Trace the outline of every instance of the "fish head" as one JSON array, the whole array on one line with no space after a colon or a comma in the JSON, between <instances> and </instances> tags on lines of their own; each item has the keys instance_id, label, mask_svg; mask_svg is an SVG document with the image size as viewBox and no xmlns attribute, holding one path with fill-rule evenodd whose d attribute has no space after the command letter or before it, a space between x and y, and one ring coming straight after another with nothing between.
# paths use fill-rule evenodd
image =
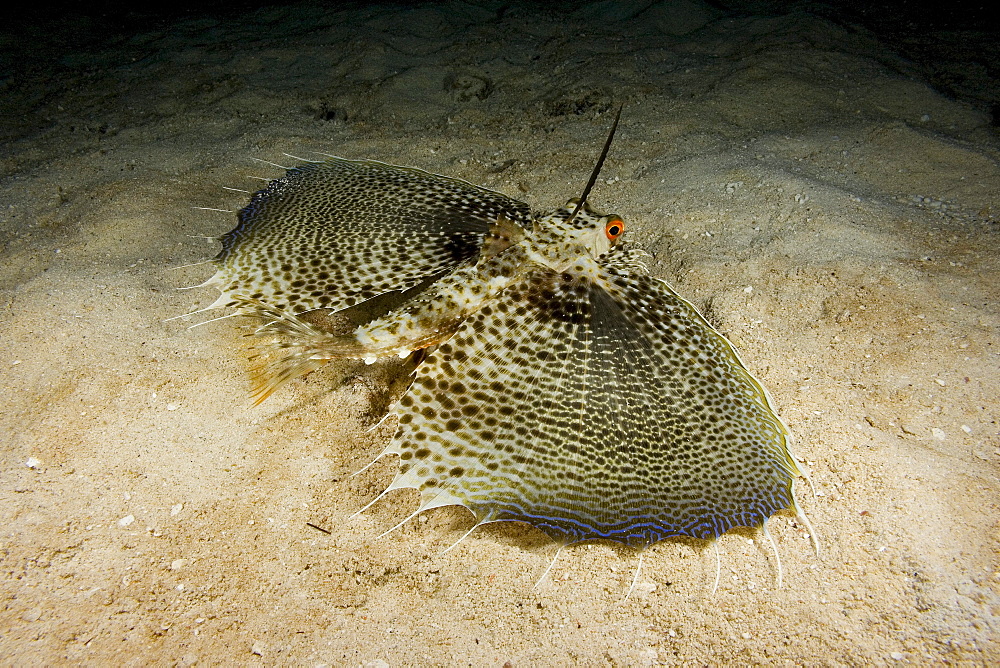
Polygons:
<instances>
[{"instance_id":1,"label":"fish head","mask_svg":"<svg viewBox=\"0 0 1000 668\"><path fill-rule=\"evenodd\" d=\"M571 246L583 246L592 258L596 259L604 255L620 242L625 229L625 223L620 216L613 214L604 214L596 211L586 202L579 206L580 198L571 198L565 205L554 212L538 219L535 225L535 241L544 244Z\"/></svg>"}]
</instances>

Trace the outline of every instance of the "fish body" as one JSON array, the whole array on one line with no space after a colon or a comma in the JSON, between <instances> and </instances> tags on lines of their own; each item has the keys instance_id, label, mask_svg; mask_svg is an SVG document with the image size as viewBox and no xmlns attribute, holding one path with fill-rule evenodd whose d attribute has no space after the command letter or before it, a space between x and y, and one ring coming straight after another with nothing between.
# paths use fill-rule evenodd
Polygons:
<instances>
[{"instance_id":1,"label":"fish body","mask_svg":"<svg viewBox=\"0 0 1000 668\"><path fill-rule=\"evenodd\" d=\"M578 199L550 214L538 217L522 202L460 180L378 162L329 159L296 167L253 197L233 230L225 236L212 282L222 293L215 305L233 307L260 320L259 337L278 340L279 358L261 373L256 395L261 401L287 381L335 359L375 360L425 351L408 390L392 410L399 423L394 438L382 454L398 455L400 470L386 491L406 487L420 490L421 510L446 505L468 507L478 523L526 521L562 544L601 538L641 548L675 535L713 540L733 527L762 527L777 510L797 508L794 486L802 471L790 451L790 435L760 383L748 372L732 345L666 283L648 274L643 252L620 242L626 224L619 216L600 214ZM318 309L334 312L389 294L402 296L349 334L333 333L307 321L302 314Z\"/></svg>"}]
</instances>

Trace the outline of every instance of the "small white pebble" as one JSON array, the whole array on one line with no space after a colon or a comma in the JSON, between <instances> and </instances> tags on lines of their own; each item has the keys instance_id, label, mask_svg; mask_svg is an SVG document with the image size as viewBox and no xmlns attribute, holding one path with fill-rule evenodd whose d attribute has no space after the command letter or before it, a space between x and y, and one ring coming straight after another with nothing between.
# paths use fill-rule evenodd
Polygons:
<instances>
[{"instance_id":1,"label":"small white pebble","mask_svg":"<svg viewBox=\"0 0 1000 668\"><path fill-rule=\"evenodd\" d=\"M119 526L125 527L131 525L135 520L134 515L130 514L118 520Z\"/></svg>"},{"instance_id":2,"label":"small white pebble","mask_svg":"<svg viewBox=\"0 0 1000 668\"><path fill-rule=\"evenodd\" d=\"M41 465L41 461L34 457L30 457L26 460L25 465L29 468L34 469L38 469Z\"/></svg>"},{"instance_id":3,"label":"small white pebble","mask_svg":"<svg viewBox=\"0 0 1000 668\"><path fill-rule=\"evenodd\" d=\"M904 659L904 657L903 653L896 651L898 652L893 652L889 655L893 660L900 661Z\"/></svg>"},{"instance_id":4,"label":"small white pebble","mask_svg":"<svg viewBox=\"0 0 1000 668\"><path fill-rule=\"evenodd\" d=\"M657 586L655 583L649 582L645 582L643 583L638 583L635 587L635 592L640 595L647 595L651 593L656 590Z\"/></svg>"},{"instance_id":5,"label":"small white pebble","mask_svg":"<svg viewBox=\"0 0 1000 668\"><path fill-rule=\"evenodd\" d=\"M176 516L182 511L184 507L184 503L177 503L171 507L170 512L170 516Z\"/></svg>"},{"instance_id":6,"label":"small white pebble","mask_svg":"<svg viewBox=\"0 0 1000 668\"><path fill-rule=\"evenodd\" d=\"M189 560L185 558L180 558L172 561L170 565L170 570L178 570L182 568L188 564Z\"/></svg>"},{"instance_id":7,"label":"small white pebble","mask_svg":"<svg viewBox=\"0 0 1000 668\"><path fill-rule=\"evenodd\" d=\"M972 430L970 426L964 424L960 426L962 427L961 428L965 433L970 434L972 433Z\"/></svg>"},{"instance_id":8,"label":"small white pebble","mask_svg":"<svg viewBox=\"0 0 1000 668\"><path fill-rule=\"evenodd\" d=\"M750 633L748 632L744 632L740 635L742 635L742 638L747 640L751 638L752 637Z\"/></svg>"},{"instance_id":9,"label":"small white pebble","mask_svg":"<svg viewBox=\"0 0 1000 668\"><path fill-rule=\"evenodd\" d=\"M939 378L935 378L934 381L937 384L942 387L946 385L945 381Z\"/></svg>"},{"instance_id":10,"label":"small white pebble","mask_svg":"<svg viewBox=\"0 0 1000 668\"><path fill-rule=\"evenodd\" d=\"M176 411L179 407L179 405L175 403L168 403L166 406L166 410L171 411Z\"/></svg>"},{"instance_id":11,"label":"small white pebble","mask_svg":"<svg viewBox=\"0 0 1000 668\"><path fill-rule=\"evenodd\" d=\"M747 286L743 288L743 292L747 294L751 294L753 291L753 287L751 286Z\"/></svg>"},{"instance_id":12,"label":"small white pebble","mask_svg":"<svg viewBox=\"0 0 1000 668\"><path fill-rule=\"evenodd\" d=\"M934 427L936 428L932 428L932 434L935 439L942 441L946 440L946 435L944 431L939 428Z\"/></svg>"}]
</instances>

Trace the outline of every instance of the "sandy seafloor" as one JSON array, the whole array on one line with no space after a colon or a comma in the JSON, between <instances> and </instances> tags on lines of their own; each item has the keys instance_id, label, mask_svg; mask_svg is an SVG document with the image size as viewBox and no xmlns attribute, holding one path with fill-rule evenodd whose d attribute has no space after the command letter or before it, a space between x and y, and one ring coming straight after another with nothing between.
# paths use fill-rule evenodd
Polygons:
<instances>
[{"instance_id":1,"label":"sandy seafloor","mask_svg":"<svg viewBox=\"0 0 1000 668\"><path fill-rule=\"evenodd\" d=\"M0 500L2 504L0 664L542 665L995 663L1000 660L1000 430L998 423L1000 143L986 108L939 92L872 33L801 9L780 14L727 13L694 0L541 9L527 5L296 6L184 17L76 48L4 80L0 287ZM556 547L535 530L509 524L481 528L446 553L472 522L461 507L431 510L383 539L377 536L416 507L416 492L397 491L351 520L394 476L391 456L353 478L392 438L391 422L367 433L389 400L383 368L334 364L252 408L242 332L232 319L197 327L168 318L211 303L215 290L177 291L211 276L211 265L174 268L213 257L236 215L193 208L239 209L255 189L293 163L321 152L415 166L492 187L546 211L582 190L618 103L626 106L612 153L590 200L596 208L624 216L630 239L656 256L651 268L707 314L770 390L817 487L801 501L821 540L818 558L796 519L779 514L770 523L784 566L784 587L776 589L773 552L758 532L734 531L719 539L723 577L714 594L715 558L704 543L669 540L647 549L636 590L625 600L639 558L634 551L605 543L567 547L537 589Z\"/></svg>"}]
</instances>

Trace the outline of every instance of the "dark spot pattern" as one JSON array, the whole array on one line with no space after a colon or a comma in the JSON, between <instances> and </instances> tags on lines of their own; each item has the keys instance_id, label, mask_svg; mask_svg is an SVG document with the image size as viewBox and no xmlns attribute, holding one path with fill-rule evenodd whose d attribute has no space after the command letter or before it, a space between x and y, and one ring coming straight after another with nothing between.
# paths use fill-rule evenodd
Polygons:
<instances>
[{"instance_id":1,"label":"dark spot pattern","mask_svg":"<svg viewBox=\"0 0 1000 668\"><path fill-rule=\"evenodd\" d=\"M787 447L788 431L772 410L764 390L744 367L730 344L665 283L636 271L635 259L624 249L605 258L596 275L533 269L495 298L488 314L483 309L469 317L444 348L429 354L408 394L417 408L464 400L474 409L459 419L424 419L421 409L399 405L400 424L391 451L406 454L416 447L444 453L450 475L440 478L424 502L445 499L469 507L481 522L512 520L529 522L563 544L600 537L641 547L674 535L712 539L737 526L760 527L775 511L793 506L793 482L799 471ZM401 476L393 485L428 489L417 476ZM463 350L461 362L448 352Z\"/></svg>"},{"instance_id":2,"label":"dark spot pattern","mask_svg":"<svg viewBox=\"0 0 1000 668\"><path fill-rule=\"evenodd\" d=\"M223 249L215 258L219 269L213 283L225 287L217 305L226 305L235 296L248 296L296 314L319 308L342 310L389 291L409 289L428 277L448 271L477 256L489 226L502 214L517 224L530 230L532 218L529 206L504 195L455 179L373 161L356 161L332 158L295 167L254 195L248 205L238 213L239 225L221 238Z\"/></svg>"},{"instance_id":3,"label":"dark spot pattern","mask_svg":"<svg viewBox=\"0 0 1000 668\"><path fill-rule=\"evenodd\" d=\"M530 523L561 543L603 538L642 548L672 535L714 539L735 526L760 527L778 510L795 506L794 480L801 473L788 448L789 435L759 383L748 373L730 343L668 285L646 274L645 253L617 243L589 246L610 219L586 206L570 221L575 201L536 221L525 204L466 182L375 162L332 159L295 168L257 194L239 215L240 224L224 237L215 284L224 292L217 304L239 304L243 294L291 314L322 307L339 310L391 291L411 290L416 295L360 329L358 346L378 344L379 355L411 352L400 340L440 343L419 362L412 384L394 409L399 421L396 436L384 452L400 455L399 471L390 488L419 488L423 508L461 503L482 522L515 520ZM491 226L501 215L519 227Z\"/></svg>"}]
</instances>

